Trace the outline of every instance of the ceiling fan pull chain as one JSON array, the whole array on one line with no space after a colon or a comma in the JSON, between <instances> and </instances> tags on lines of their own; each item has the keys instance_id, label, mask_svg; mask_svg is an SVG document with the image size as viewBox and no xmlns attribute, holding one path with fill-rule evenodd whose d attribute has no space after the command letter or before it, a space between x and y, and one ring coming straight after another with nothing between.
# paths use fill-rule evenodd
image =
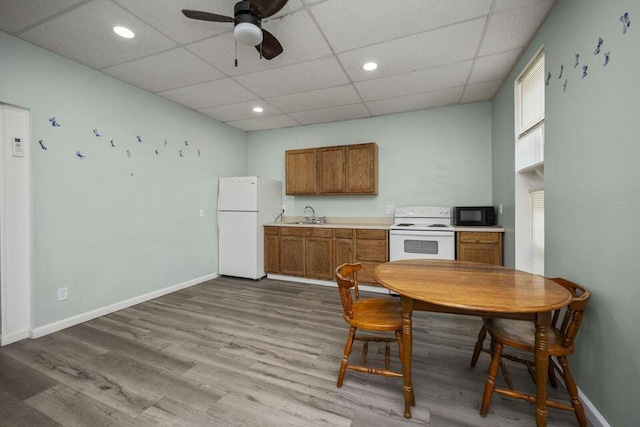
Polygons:
<instances>
[{"instance_id":1,"label":"ceiling fan pull chain","mask_svg":"<svg viewBox=\"0 0 640 427\"><path fill-rule=\"evenodd\" d=\"M235 41L235 65L236 69L238 65L237 52L237 41Z\"/></svg>"}]
</instances>

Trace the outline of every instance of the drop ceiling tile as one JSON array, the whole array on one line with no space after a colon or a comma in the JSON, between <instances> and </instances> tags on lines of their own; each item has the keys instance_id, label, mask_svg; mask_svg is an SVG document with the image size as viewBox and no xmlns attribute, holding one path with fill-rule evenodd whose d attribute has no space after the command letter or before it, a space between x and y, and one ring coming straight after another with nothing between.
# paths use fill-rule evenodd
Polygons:
<instances>
[{"instance_id":1,"label":"drop ceiling tile","mask_svg":"<svg viewBox=\"0 0 640 427\"><path fill-rule=\"evenodd\" d=\"M161 91L219 79L225 75L183 48L168 51L130 62L101 70L105 73L142 88L154 92Z\"/></svg>"},{"instance_id":2,"label":"drop ceiling tile","mask_svg":"<svg viewBox=\"0 0 640 427\"><path fill-rule=\"evenodd\" d=\"M503 81L502 79L469 85L465 88L465 90L461 100L462 103L469 103L474 102L487 101L493 99L493 98L500 87Z\"/></svg>"},{"instance_id":3,"label":"drop ceiling tile","mask_svg":"<svg viewBox=\"0 0 640 427\"><path fill-rule=\"evenodd\" d=\"M161 96L193 109L199 109L257 99L256 96L238 84L230 78L226 78L218 80L161 92L157 94Z\"/></svg>"},{"instance_id":4,"label":"drop ceiling tile","mask_svg":"<svg viewBox=\"0 0 640 427\"><path fill-rule=\"evenodd\" d=\"M198 110L200 112L208 116L223 122L235 121L249 119L266 117L283 114L283 113L271 105L261 100L253 100L232 104L228 104L215 107L206 108ZM255 113L252 109L257 106L261 107L265 110L261 113Z\"/></svg>"},{"instance_id":5,"label":"drop ceiling tile","mask_svg":"<svg viewBox=\"0 0 640 427\"><path fill-rule=\"evenodd\" d=\"M525 47L542 23L553 3L554 2L550 1L536 2L529 6L510 10L500 13L490 15L487 29L484 40L479 52L479 56L485 56L506 51Z\"/></svg>"},{"instance_id":6,"label":"drop ceiling tile","mask_svg":"<svg viewBox=\"0 0 640 427\"><path fill-rule=\"evenodd\" d=\"M303 111L353 104L362 101L352 85L340 86L289 95L275 97L265 99L270 103L278 108L285 113L289 113Z\"/></svg>"},{"instance_id":7,"label":"drop ceiling tile","mask_svg":"<svg viewBox=\"0 0 640 427\"><path fill-rule=\"evenodd\" d=\"M271 129L299 126L300 124L293 119L286 115L278 115L276 116L256 118L243 120L226 122L229 125L245 131L249 131Z\"/></svg>"},{"instance_id":8,"label":"drop ceiling tile","mask_svg":"<svg viewBox=\"0 0 640 427\"><path fill-rule=\"evenodd\" d=\"M187 18L182 14L181 9L200 10L233 17L233 3L226 0L113 0L144 21L158 29L164 34L173 40L181 44L188 43L218 34L233 31L233 23L220 23L200 21Z\"/></svg>"},{"instance_id":9,"label":"drop ceiling tile","mask_svg":"<svg viewBox=\"0 0 640 427\"><path fill-rule=\"evenodd\" d=\"M382 100L366 102L366 105L370 112L375 116L410 111L423 110L457 103L462 95L463 87L459 87L446 90L418 94Z\"/></svg>"},{"instance_id":10,"label":"drop ceiling tile","mask_svg":"<svg viewBox=\"0 0 640 427\"><path fill-rule=\"evenodd\" d=\"M354 83L358 92L365 101L369 101L392 98L420 93L446 89L463 86L466 82L471 67L472 61L466 61L459 63L436 68L418 71L402 75L383 78L374 80L370 80Z\"/></svg>"},{"instance_id":11,"label":"drop ceiling tile","mask_svg":"<svg viewBox=\"0 0 640 427\"><path fill-rule=\"evenodd\" d=\"M121 63L169 49L175 46L174 42L128 12L108 0L95 0L52 19L21 34L22 38L32 43L57 53L65 57L89 66L98 69ZM111 28L116 25L122 25L128 27L136 33L136 37L132 39L125 39L116 35Z\"/></svg>"},{"instance_id":12,"label":"drop ceiling tile","mask_svg":"<svg viewBox=\"0 0 640 427\"><path fill-rule=\"evenodd\" d=\"M522 52L521 48L499 54L476 58L469 81L470 84L503 78L507 76Z\"/></svg>"},{"instance_id":13,"label":"drop ceiling tile","mask_svg":"<svg viewBox=\"0 0 640 427\"><path fill-rule=\"evenodd\" d=\"M85 0L58 0L54 1L48 0L4 0L0 2L2 10L0 17L0 30L10 34L16 33L23 29L35 24L41 21L65 10Z\"/></svg>"},{"instance_id":14,"label":"drop ceiling tile","mask_svg":"<svg viewBox=\"0 0 640 427\"><path fill-rule=\"evenodd\" d=\"M335 51L340 52L410 35L487 15L490 9L491 0L451 0L447 1L435 0L405 0L398 2L383 0L331 0L311 6L312 12Z\"/></svg>"},{"instance_id":15,"label":"drop ceiling tile","mask_svg":"<svg viewBox=\"0 0 640 427\"><path fill-rule=\"evenodd\" d=\"M239 83L261 97L270 97L308 91L335 86L347 84L348 80L346 75L334 57L330 57L311 61L239 76L233 78Z\"/></svg>"},{"instance_id":16,"label":"drop ceiling tile","mask_svg":"<svg viewBox=\"0 0 640 427\"><path fill-rule=\"evenodd\" d=\"M554 0L497 0L494 8L494 12L497 12L524 7L532 5L536 3L552 3Z\"/></svg>"},{"instance_id":17,"label":"drop ceiling tile","mask_svg":"<svg viewBox=\"0 0 640 427\"><path fill-rule=\"evenodd\" d=\"M359 81L395 75L405 73L409 70L420 70L463 61L469 59L473 59L476 54L487 18L480 18L475 20L442 28L343 53L338 56L350 78L354 81ZM379 64L378 68L371 72L363 70L362 65L370 60Z\"/></svg>"},{"instance_id":18,"label":"drop ceiling tile","mask_svg":"<svg viewBox=\"0 0 640 427\"><path fill-rule=\"evenodd\" d=\"M303 125L307 125L356 119L366 117L370 117L370 115L364 104L359 103L350 105L300 112L290 114L291 117Z\"/></svg>"},{"instance_id":19,"label":"drop ceiling tile","mask_svg":"<svg viewBox=\"0 0 640 427\"><path fill-rule=\"evenodd\" d=\"M328 45L306 10L301 10L278 19L274 19L264 22L263 28L275 36L283 46L283 53L272 60L260 59L258 50L251 46L237 45L238 66L235 67L234 59L236 54L236 47L232 32L217 37L213 37L187 46L188 49L225 73L232 76L250 73L269 69L328 56L331 52Z\"/></svg>"}]
</instances>

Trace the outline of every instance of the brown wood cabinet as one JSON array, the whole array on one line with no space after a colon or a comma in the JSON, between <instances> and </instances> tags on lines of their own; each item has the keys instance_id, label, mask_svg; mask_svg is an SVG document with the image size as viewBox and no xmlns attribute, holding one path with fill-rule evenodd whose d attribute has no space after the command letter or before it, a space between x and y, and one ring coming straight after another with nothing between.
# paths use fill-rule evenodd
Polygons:
<instances>
[{"instance_id":1,"label":"brown wood cabinet","mask_svg":"<svg viewBox=\"0 0 640 427\"><path fill-rule=\"evenodd\" d=\"M265 268L267 273L297 276L331 281L335 279L334 272L336 267L347 262L361 262L363 267L358 276L361 283L376 285L372 270L381 263L388 261L388 230L315 227L306 227L266 226L265 231Z\"/></svg>"},{"instance_id":2,"label":"brown wood cabinet","mask_svg":"<svg viewBox=\"0 0 640 427\"><path fill-rule=\"evenodd\" d=\"M291 150L285 152L286 186L286 194L291 195L318 194L317 177L317 168L316 148L311 149Z\"/></svg>"},{"instance_id":3,"label":"brown wood cabinet","mask_svg":"<svg viewBox=\"0 0 640 427\"><path fill-rule=\"evenodd\" d=\"M378 285L373 275L374 269L380 264L388 261L388 231L376 229L356 229L356 257L355 261L361 263L363 267L359 272L358 277L359 281L363 283Z\"/></svg>"},{"instance_id":4,"label":"brown wood cabinet","mask_svg":"<svg viewBox=\"0 0 640 427\"><path fill-rule=\"evenodd\" d=\"M289 150L285 152L286 178L286 195L307 195L311 194L326 195L349 194L377 194L378 188L378 153L377 144L372 143L324 147L299 150Z\"/></svg>"},{"instance_id":5,"label":"brown wood cabinet","mask_svg":"<svg viewBox=\"0 0 640 427\"><path fill-rule=\"evenodd\" d=\"M456 260L478 262L496 265L503 265L502 233L498 232L456 232Z\"/></svg>"}]
</instances>

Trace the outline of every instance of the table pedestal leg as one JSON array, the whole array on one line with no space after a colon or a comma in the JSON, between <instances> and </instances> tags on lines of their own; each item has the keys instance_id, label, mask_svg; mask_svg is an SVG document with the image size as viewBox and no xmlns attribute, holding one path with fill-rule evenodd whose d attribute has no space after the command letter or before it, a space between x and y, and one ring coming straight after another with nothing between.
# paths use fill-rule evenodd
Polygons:
<instances>
[{"instance_id":1,"label":"table pedestal leg","mask_svg":"<svg viewBox=\"0 0 640 427\"><path fill-rule=\"evenodd\" d=\"M548 331L551 321L551 312L537 313L536 318L535 349L536 373L536 425L539 427L547 427L547 410L546 406L547 392L547 375L549 363L548 356Z\"/></svg>"},{"instance_id":2,"label":"table pedestal leg","mask_svg":"<svg viewBox=\"0 0 640 427\"><path fill-rule=\"evenodd\" d=\"M404 382L403 387L404 407L404 418L411 419L411 412L410 408L412 404L416 404L413 401L413 392L411 376L412 342L412 323L413 299L402 296L402 331L403 353L403 376Z\"/></svg>"}]
</instances>

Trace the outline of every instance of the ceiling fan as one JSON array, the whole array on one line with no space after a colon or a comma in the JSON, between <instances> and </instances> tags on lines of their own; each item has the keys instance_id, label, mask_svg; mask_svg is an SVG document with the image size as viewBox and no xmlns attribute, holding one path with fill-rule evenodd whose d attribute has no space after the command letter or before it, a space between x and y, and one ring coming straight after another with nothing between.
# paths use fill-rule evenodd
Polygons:
<instances>
[{"instance_id":1,"label":"ceiling fan","mask_svg":"<svg viewBox=\"0 0 640 427\"><path fill-rule=\"evenodd\" d=\"M192 19L215 22L234 22L234 38L238 43L255 47L264 59L271 60L283 52L282 46L275 36L261 27L261 22L263 18L267 18L275 14L285 6L288 0L251 0L247 1L240 1L234 5L234 18L214 13L202 11L183 9L182 12L185 16Z\"/></svg>"}]
</instances>

